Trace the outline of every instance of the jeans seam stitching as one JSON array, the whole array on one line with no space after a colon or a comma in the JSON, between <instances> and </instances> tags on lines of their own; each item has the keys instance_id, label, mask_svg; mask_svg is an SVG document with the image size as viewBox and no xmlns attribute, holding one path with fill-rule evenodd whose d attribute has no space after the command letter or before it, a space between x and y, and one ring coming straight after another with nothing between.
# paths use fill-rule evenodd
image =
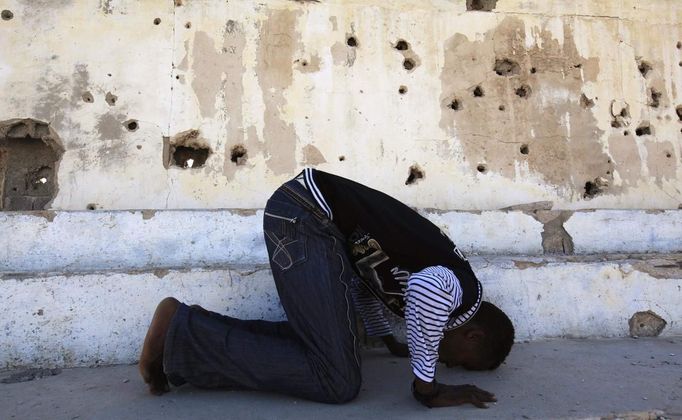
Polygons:
<instances>
[{"instance_id":1,"label":"jeans seam stitching","mask_svg":"<svg viewBox=\"0 0 682 420\"><path fill-rule=\"evenodd\" d=\"M342 271L339 275L339 281L344 285L345 289L344 297L346 301L346 313L348 324L349 331L353 339L353 348L354 356L356 363L359 368L360 364L359 359L357 353L357 338L354 333L352 329L352 322L350 316L350 303L347 296L348 294L349 288L348 284L341 279L345 271L345 266L342 255L336 250L337 239L332 236L332 238L334 241L334 251L340 259Z\"/></svg>"}]
</instances>

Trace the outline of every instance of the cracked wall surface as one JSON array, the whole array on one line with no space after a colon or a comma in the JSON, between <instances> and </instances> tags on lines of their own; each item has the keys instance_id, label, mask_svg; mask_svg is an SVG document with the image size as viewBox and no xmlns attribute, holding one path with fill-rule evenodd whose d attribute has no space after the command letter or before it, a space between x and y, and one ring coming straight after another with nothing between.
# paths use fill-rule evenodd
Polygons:
<instances>
[{"instance_id":1,"label":"cracked wall surface","mask_svg":"<svg viewBox=\"0 0 682 420\"><path fill-rule=\"evenodd\" d=\"M615 208L677 209L682 203L682 98L678 89L682 74L682 4L678 1L525 1L367 0L304 2L285 0L255 2L88 0L50 4L5 0L1 8L12 13L0 22L0 121L29 117L49 124L63 142L64 152L57 170L58 189L49 209L208 208L261 208L273 189L308 165L365 182L421 209L497 209L529 203L550 202L549 209ZM546 248L553 252L571 248L558 225L547 229ZM200 133L201 148L175 145L172 140L185 133Z\"/></svg>"}]
</instances>

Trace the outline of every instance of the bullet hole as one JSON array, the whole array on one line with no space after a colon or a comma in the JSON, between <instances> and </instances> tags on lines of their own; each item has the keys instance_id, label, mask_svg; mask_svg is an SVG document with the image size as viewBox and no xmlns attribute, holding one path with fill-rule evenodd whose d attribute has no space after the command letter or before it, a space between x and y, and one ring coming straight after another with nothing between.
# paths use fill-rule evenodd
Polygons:
<instances>
[{"instance_id":1,"label":"bullet hole","mask_svg":"<svg viewBox=\"0 0 682 420\"><path fill-rule=\"evenodd\" d=\"M484 164L478 164L477 167L477 171L480 173L486 173L487 171L487 166Z\"/></svg>"},{"instance_id":2,"label":"bullet hole","mask_svg":"<svg viewBox=\"0 0 682 420\"><path fill-rule=\"evenodd\" d=\"M96 210L97 206L95 203L91 203L86 206L86 209L91 211Z\"/></svg>"},{"instance_id":3,"label":"bullet hole","mask_svg":"<svg viewBox=\"0 0 682 420\"><path fill-rule=\"evenodd\" d=\"M582 68L582 64L580 63L577 64L576 65L575 63L574 68L578 69Z\"/></svg>"},{"instance_id":4,"label":"bullet hole","mask_svg":"<svg viewBox=\"0 0 682 420\"><path fill-rule=\"evenodd\" d=\"M185 27L186 29L190 29L192 27L192 23L190 22L186 22Z\"/></svg>"},{"instance_id":5,"label":"bullet hole","mask_svg":"<svg viewBox=\"0 0 682 420\"><path fill-rule=\"evenodd\" d=\"M476 86L473 91L473 96L476 97L482 97L484 96L484 92L483 88L479 85L480 86Z\"/></svg>"},{"instance_id":6,"label":"bullet hole","mask_svg":"<svg viewBox=\"0 0 682 420\"><path fill-rule=\"evenodd\" d=\"M237 145L232 147L231 152L231 156L230 160L237 165L245 165L247 158L247 149L242 145Z\"/></svg>"},{"instance_id":7,"label":"bullet hole","mask_svg":"<svg viewBox=\"0 0 682 420\"><path fill-rule=\"evenodd\" d=\"M588 200L604 192L604 191L609 185L609 181L602 177L596 177L593 181L589 181L585 183L585 191L583 197Z\"/></svg>"},{"instance_id":8,"label":"bullet hole","mask_svg":"<svg viewBox=\"0 0 682 420\"><path fill-rule=\"evenodd\" d=\"M594 100L593 100L589 98L583 93L582 92L580 99L580 103L582 108L588 109L593 107L595 104Z\"/></svg>"},{"instance_id":9,"label":"bullet hole","mask_svg":"<svg viewBox=\"0 0 682 420\"><path fill-rule=\"evenodd\" d=\"M107 74L108 77L112 77L112 74L110 73Z\"/></svg>"},{"instance_id":10,"label":"bullet hole","mask_svg":"<svg viewBox=\"0 0 682 420\"><path fill-rule=\"evenodd\" d=\"M497 0L466 0L466 7L467 11L493 11L496 6Z\"/></svg>"},{"instance_id":11,"label":"bullet hole","mask_svg":"<svg viewBox=\"0 0 682 420\"><path fill-rule=\"evenodd\" d=\"M156 25L159 25L161 23L161 19L157 17L158 18L155 18L153 22L155 26Z\"/></svg>"},{"instance_id":12,"label":"bullet hole","mask_svg":"<svg viewBox=\"0 0 682 420\"><path fill-rule=\"evenodd\" d=\"M59 163L64 151L57 136L47 123L42 122L31 119L14 119L0 122L0 210L17 211L44 210L56 195L58 187L57 176Z\"/></svg>"},{"instance_id":13,"label":"bullet hole","mask_svg":"<svg viewBox=\"0 0 682 420\"><path fill-rule=\"evenodd\" d=\"M351 36L347 38L347 45L350 47L357 47L358 45L357 39L355 37Z\"/></svg>"},{"instance_id":14,"label":"bullet hole","mask_svg":"<svg viewBox=\"0 0 682 420\"><path fill-rule=\"evenodd\" d=\"M82 100L87 103L92 103L94 102L94 98L93 96L90 92L86 92L82 94Z\"/></svg>"},{"instance_id":15,"label":"bullet hole","mask_svg":"<svg viewBox=\"0 0 682 420\"><path fill-rule=\"evenodd\" d=\"M405 70L409 71L415 68L415 62L414 60L410 58L406 58L403 63L403 66Z\"/></svg>"},{"instance_id":16,"label":"bullet hole","mask_svg":"<svg viewBox=\"0 0 682 420\"><path fill-rule=\"evenodd\" d=\"M405 185L410 185L416 182L420 179L424 178L425 175L422 169L416 164L414 164L409 168L409 172L408 177L405 182Z\"/></svg>"},{"instance_id":17,"label":"bullet hole","mask_svg":"<svg viewBox=\"0 0 682 420\"><path fill-rule=\"evenodd\" d=\"M523 144L520 148L520 153L524 155L528 155L529 153L529 146L527 144Z\"/></svg>"},{"instance_id":18,"label":"bullet hole","mask_svg":"<svg viewBox=\"0 0 682 420\"><path fill-rule=\"evenodd\" d=\"M516 95L521 98L527 98L529 97L531 93L531 89L529 85L524 84L516 89L515 92Z\"/></svg>"},{"instance_id":19,"label":"bullet hole","mask_svg":"<svg viewBox=\"0 0 682 420\"><path fill-rule=\"evenodd\" d=\"M114 106L116 103L117 99L118 99L116 95L112 94L111 92L107 92L105 99L105 100L109 106Z\"/></svg>"},{"instance_id":20,"label":"bullet hole","mask_svg":"<svg viewBox=\"0 0 682 420\"><path fill-rule=\"evenodd\" d=\"M639 61L638 59L638 69L641 75L646 78L653 68L649 62L645 61L640 59Z\"/></svg>"},{"instance_id":21,"label":"bullet hole","mask_svg":"<svg viewBox=\"0 0 682 420\"><path fill-rule=\"evenodd\" d=\"M530 72L531 74L535 74L537 71L536 67L532 67L530 70Z\"/></svg>"},{"instance_id":22,"label":"bullet hole","mask_svg":"<svg viewBox=\"0 0 682 420\"><path fill-rule=\"evenodd\" d=\"M504 105L500 105L498 108L499 111L504 111L506 109Z\"/></svg>"},{"instance_id":23,"label":"bullet hole","mask_svg":"<svg viewBox=\"0 0 682 420\"><path fill-rule=\"evenodd\" d=\"M585 183L585 190L584 197L587 198L591 198L599 193L599 190L597 186L593 182L589 181Z\"/></svg>"},{"instance_id":24,"label":"bullet hole","mask_svg":"<svg viewBox=\"0 0 682 420\"><path fill-rule=\"evenodd\" d=\"M497 75L504 76L509 76L516 75L520 73L520 67L518 63L509 59L505 58L506 59L496 59L494 69Z\"/></svg>"},{"instance_id":25,"label":"bullet hole","mask_svg":"<svg viewBox=\"0 0 682 420\"><path fill-rule=\"evenodd\" d=\"M675 110L679 120L682 121L682 105L678 105Z\"/></svg>"},{"instance_id":26,"label":"bullet hole","mask_svg":"<svg viewBox=\"0 0 682 420\"><path fill-rule=\"evenodd\" d=\"M665 154L666 158L671 158L672 156L671 152L667 151L666 152Z\"/></svg>"},{"instance_id":27,"label":"bullet hole","mask_svg":"<svg viewBox=\"0 0 682 420\"><path fill-rule=\"evenodd\" d=\"M173 155L173 161L175 165L184 168L196 168L204 166L205 163L209 155L209 149L198 149L193 147L181 146L176 146Z\"/></svg>"},{"instance_id":28,"label":"bullet hole","mask_svg":"<svg viewBox=\"0 0 682 420\"><path fill-rule=\"evenodd\" d=\"M619 128L630 125L629 124L630 115L629 110L629 105L626 103L613 100L610 107L610 111L613 118L610 125L614 128Z\"/></svg>"},{"instance_id":29,"label":"bullet hole","mask_svg":"<svg viewBox=\"0 0 682 420\"><path fill-rule=\"evenodd\" d=\"M676 45L677 50L678 49L682 49L682 41L678 41Z\"/></svg>"},{"instance_id":30,"label":"bullet hole","mask_svg":"<svg viewBox=\"0 0 682 420\"><path fill-rule=\"evenodd\" d=\"M395 44L394 48L397 50L401 51L405 51L409 49L409 45L406 41L401 39Z\"/></svg>"},{"instance_id":31,"label":"bullet hole","mask_svg":"<svg viewBox=\"0 0 682 420\"><path fill-rule=\"evenodd\" d=\"M342 162L342 161L346 161L344 160L346 159L344 155L342 155L338 157L338 160Z\"/></svg>"},{"instance_id":32,"label":"bullet hole","mask_svg":"<svg viewBox=\"0 0 682 420\"><path fill-rule=\"evenodd\" d=\"M176 80L180 80L180 75L176 75L175 78Z\"/></svg>"},{"instance_id":33,"label":"bullet hole","mask_svg":"<svg viewBox=\"0 0 682 420\"><path fill-rule=\"evenodd\" d=\"M135 120L129 120L123 123L125 127L126 127L128 131L133 132L137 130L138 130L139 126L138 122Z\"/></svg>"},{"instance_id":34,"label":"bullet hole","mask_svg":"<svg viewBox=\"0 0 682 420\"><path fill-rule=\"evenodd\" d=\"M660 104L660 100L662 96L662 93L654 88L650 88L650 95L649 106L653 108L658 108Z\"/></svg>"},{"instance_id":35,"label":"bullet hole","mask_svg":"<svg viewBox=\"0 0 682 420\"><path fill-rule=\"evenodd\" d=\"M1 18L6 21L10 20L14 17L13 12L12 12L9 10L3 10L0 14Z\"/></svg>"},{"instance_id":36,"label":"bullet hole","mask_svg":"<svg viewBox=\"0 0 682 420\"><path fill-rule=\"evenodd\" d=\"M399 94L404 95L406 92L407 94L407 87L403 85L401 85L398 90Z\"/></svg>"},{"instance_id":37,"label":"bullet hole","mask_svg":"<svg viewBox=\"0 0 682 420\"><path fill-rule=\"evenodd\" d=\"M679 63L678 61L678 66L682 67L682 61L680 61Z\"/></svg>"},{"instance_id":38,"label":"bullet hole","mask_svg":"<svg viewBox=\"0 0 682 420\"><path fill-rule=\"evenodd\" d=\"M142 147L141 145L137 145L136 147L139 151L140 149L141 151Z\"/></svg>"},{"instance_id":39,"label":"bullet hole","mask_svg":"<svg viewBox=\"0 0 682 420\"><path fill-rule=\"evenodd\" d=\"M623 133L624 136L628 136L630 134L629 131L625 130Z\"/></svg>"},{"instance_id":40,"label":"bullet hole","mask_svg":"<svg viewBox=\"0 0 682 420\"><path fill-rule=\"evenodd\" d=\"M167 137L163 137L163 166L168 169L171 166L177 166L184 169L203 167L208 158L212 152L206 141L200 137L200 130L192 129L177 134L171 138ZM246 151L244 148L244 160L246 157Z\"/></svg>"},{"instance_id":41,"label":"bullet hole","mask_svg":"<svg viewBox=\"0 0 682 420\"><path fill-rule=\"evenodd\" d=\"M456 98L449 103L448 107L453 110L456 111L462 109L462 104L460 100Z\"/></svg>"},{"instance_id":42,"label":"bullet hole","mask_svg":"<svg viewBox=\"0 0 682 420\"><path fill-rule=\"evenodd\" d=\"M631 336L636 337L655 337L659 335L667 325L667 322L657 314L650 310L646 311L636 312L628 321Z\"/></svg>"},{"instance_id":43,"label":"bullet hole","mask_svg":"<svg viewBox=\"0 0 682 420\"><path fill-rule=\"evenodd\" d=\"M648 122L644 122L638 127L637 127L635 132L637 136L641 136L650 135L652 134L652 129L649 123Z\"/></svg>"}]
</instances>

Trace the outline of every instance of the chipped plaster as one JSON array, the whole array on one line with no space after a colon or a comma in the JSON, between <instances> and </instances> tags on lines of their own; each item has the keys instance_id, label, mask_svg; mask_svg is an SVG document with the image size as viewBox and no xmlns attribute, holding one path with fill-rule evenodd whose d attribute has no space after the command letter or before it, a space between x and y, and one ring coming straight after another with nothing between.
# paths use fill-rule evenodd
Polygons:
<instances>
[{"instance_id":1,"label":"chipped plaster","mask_svg":"<svg viewBox=\"0 0 682 420\"><path fill-rule=\"evenodd\" d=\"M549 200L557 211L585 208L677 208L682 202L682 153L680 123L674 108L682 102L677 81L682 77L679 22L680 2L665 0L652 7L641 1L629 0L622 6L613 2L526 2L518 0L499 1L492 12L467 11L464 2L402 0L395 2L333 0L317 3L272 0L259 5L246 2L185 2L177 7L170 3L88 0L80 2L62 2L40 21L30 3L8 2L15 18L0 23L0 46L10 51L13 45L31 45L24 53L0 57L0 87L9 94L0 97L0 120L30 116L50 123L66 146L59 174L60 188L51 208L79 210L94 202L104 209L147 208L260 208L275 187L305 166L314 166L365 182L419 208L454 209L494 209ZM201 171L174 171L163 167L163 138L191 129L201 130L214 153ZM621 127L612 127L611 103L627 103L630 114ZM502 77L493 71L496 59L517 61L519 73ZM405 173L417 163L426 176L421 182L405 186ZM249 159L241 166L230 161L230 149L243 144ZM603 178L603 186L595 196L585 194L586 183ZM645 121L651 125L653 134L637 136L635 131ZM122 124L130 119L140 122L137 131L127 131ZM459 112L446 107L453 96L462 100ZM645 60L652 68L644 77L637 66ZM115 179L116 194L99 187ZM656 107L651 106L651 91L661 92ZM531 93L521 98L514 92L526 85ZM471 91L480 84L485 94L474 98ZM652 24L661 28L664 38L649 31ZM410 46L405 50L394 49L401 38ZM414 59L415 67L406 71L404 59ZM79 39L78 49L62 40ZM93 96L90 104L81 98L87 91ZM348 46L349 35L357 42Z\"/></svg>"}]
</instances>

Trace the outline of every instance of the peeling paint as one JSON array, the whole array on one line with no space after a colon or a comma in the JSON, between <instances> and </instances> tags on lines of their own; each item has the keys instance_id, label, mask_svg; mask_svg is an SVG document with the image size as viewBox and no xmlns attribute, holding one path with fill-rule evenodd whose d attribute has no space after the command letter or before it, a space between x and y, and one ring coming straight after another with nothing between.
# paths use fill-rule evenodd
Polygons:
<instances>
[{"instance_id":1,"label":"peeling paint","mask_svg":"<svg viewBox=\"0 0 682 420\"><path fill-rule=\"evenodd\" d=\"M646 273L652 277L659 279L677 279L682 278L682 259L676 261L664 260L657 260L653 258L650 258L645 261L636 262L632 265L635 270Z\"/></svg>"},{"instance_id":2,"label":"peeling paint","mask_svg":"<svg viewBox=\"0 0 682 420\"><path fill-rule=\"evenodd\" d=\"M154 276L155 276L160 279L161 279L168 275L170 271L169 269L155 269L153 272Z\"/></svg>"},{"instance_id":3,"label":"peeling paint","mask_svg":"<svg viewBox=\"0 0 682 420\"><path fill-rule=\"evenodd\" d=\"M326 160L322 154L319 149L312 145L306 145L303 149L303 164L310 166L315 166L326 162Z\"/></svg>"},{"instance_id":4,"label":"peeling paint","mask_svg":"<svg viewBox=\"0 0 682 420\"><path fill-rule=\"evenodd\" d=\"M542 261L542 262L529 261L513 260L514 266L519 269L524 270L529 268L533 268L542 267L547 265L547 262Z\"/></svg>"},{"instance_id":5,"label":"peeling paint","mask_svg":"<svg viewBox=\"0 0 682 420\"><path fill-rule=\"evenodd\" d=\"M527 214L529 214L534 211L541 210L551 210L554 203L550 201L539 201L537 202L520 204L507 207L500 209L502 211L521 211Z\"/></svg>"},{"instance_id":6,"label":"peeling paint","mask_svg":"<svg viewBox=\"0 0 682 420\"><path fill-rule=\"evenodd\" d=\"M47 210L43 210L45 211L40 211L30 212L27 214L33 215L37 217L41 217L45 219L49 222L53 222L56 216L56 212L55 211Z\"/></svg>"},{"instance_id":7,"label":"peeling paint","mask_svg":"<svg viewBox=\"0 0 682 420\"><path fill-rule=\"evenodd\" d=\"M144 220L148 220L154 217L156 213L156 210L142 210L143 221Z\"/></svg>"},{"instance_id":8,"label":"peeling paint","mask_svg":"<svg viewBox=\"0 0 682 420\"><path fill-rule=\"evenodd\" d=\"M599 57L582 57L575 46L573 28L567 23L563 25L563 38L555 39L553 32L546 26L531 28L537 30L538 44L528 49L526 36L527 24L518 18L506 17L493 29L485 33L484 37L471 40L462 34L456 34L445 42L446 57L441 74L442 93L441 98L442 107L440 126L460 141L472 171L483 162L487 170L512 178L519 177L519 166L538 174L552 184L570 188L577 193L582 192L586 182L597 176L611 177L612 165L599 140L602 133L593 114L585 111L580 104L583 83L595 81L599 73ZM498 66L505 61L519 67L513 74L504 74ZM461 110L454 112L449 106L454 98L459 98ZM474 97L468 92L475 87L480 93ZM551 106L546 99L551 96Z\"/></svg>"},{"instance_id":9,"label":"peeling paint","mask_svg":"<svg viewBox=\"0 0 682 420\"><path fill-rule=\"evenodd\" d=\"M542 246L545 253L554 254L572 254L574 250L573 240L564 227L564 223L574 214L570 211L535 211L531 213L534 218L543 224L542 241Z\"/></svg>"},{"instance_id":10,"label":"peeling paint","mask_svg":"<svg viewBox=\"0 0 682 420\"><path fill-rule=\"evenodd\" d=\"M292 65L294 53L300 42L300 33L296 33L296 25L300 12L285 10L270 10L266 20L262 23L260 43L258 47L258 57L257 72L265 106L264 113L264 127L263 134L266 146L266 151L269 156L266 162L268 167L275 175L284 174L293 174L296 163L295 151L297 135L292 124L286 121L284 113L287 105L284 94L293 82L293 70Z\"/></svg>"},{"instance_id":11,"label":"peeling paint","mask_svg":"<svg viewBox=\"0 0 682 420\"><path fill-rule=\"evenodd\" d=\"M59 176L64 182L54 202L55 208L79 210L94 202L106 209L258 207L281 182L308 164L363 182L374 178L377 188L420 208L490 210L521 203L551 201L554 209L617 208L675 209L682 203L682 148L679 135L679 16L668 12L678 6L675 0L660 0L656 7L644 7L637 0L631 8L580 0L569 3L517 2L470 1L450 2L399 0L388 6L376 0L301 5L294 2L253 4L241 2L170 2L158 8L129 0L90 0L82 2L62 1L42 20L47 2L22 4L0 46L9 51L17 45L25 46L22 54L5 55L0 63L1 119L32 117L48 122L64 139L65 153ZM190 128L199 129L214 153L201 172L168 171L157 161L163 152L161 139ZM418 188L404 188L405 170L416 161L429 172L428 182ZM248 159L237 166L231 159L231 149L238 144L246 148ZM79 49L59 42L38 42L47 30L54 40L79 38ZM108 194L102 183L117 179L117 194ZM133 118L139 127L130 131L120 124ZM653 36L652 25L671 35ZM310 155L312 144L324 157ZM134 181L145 177L144 190Z\"/></svg>"}]
</instances>

